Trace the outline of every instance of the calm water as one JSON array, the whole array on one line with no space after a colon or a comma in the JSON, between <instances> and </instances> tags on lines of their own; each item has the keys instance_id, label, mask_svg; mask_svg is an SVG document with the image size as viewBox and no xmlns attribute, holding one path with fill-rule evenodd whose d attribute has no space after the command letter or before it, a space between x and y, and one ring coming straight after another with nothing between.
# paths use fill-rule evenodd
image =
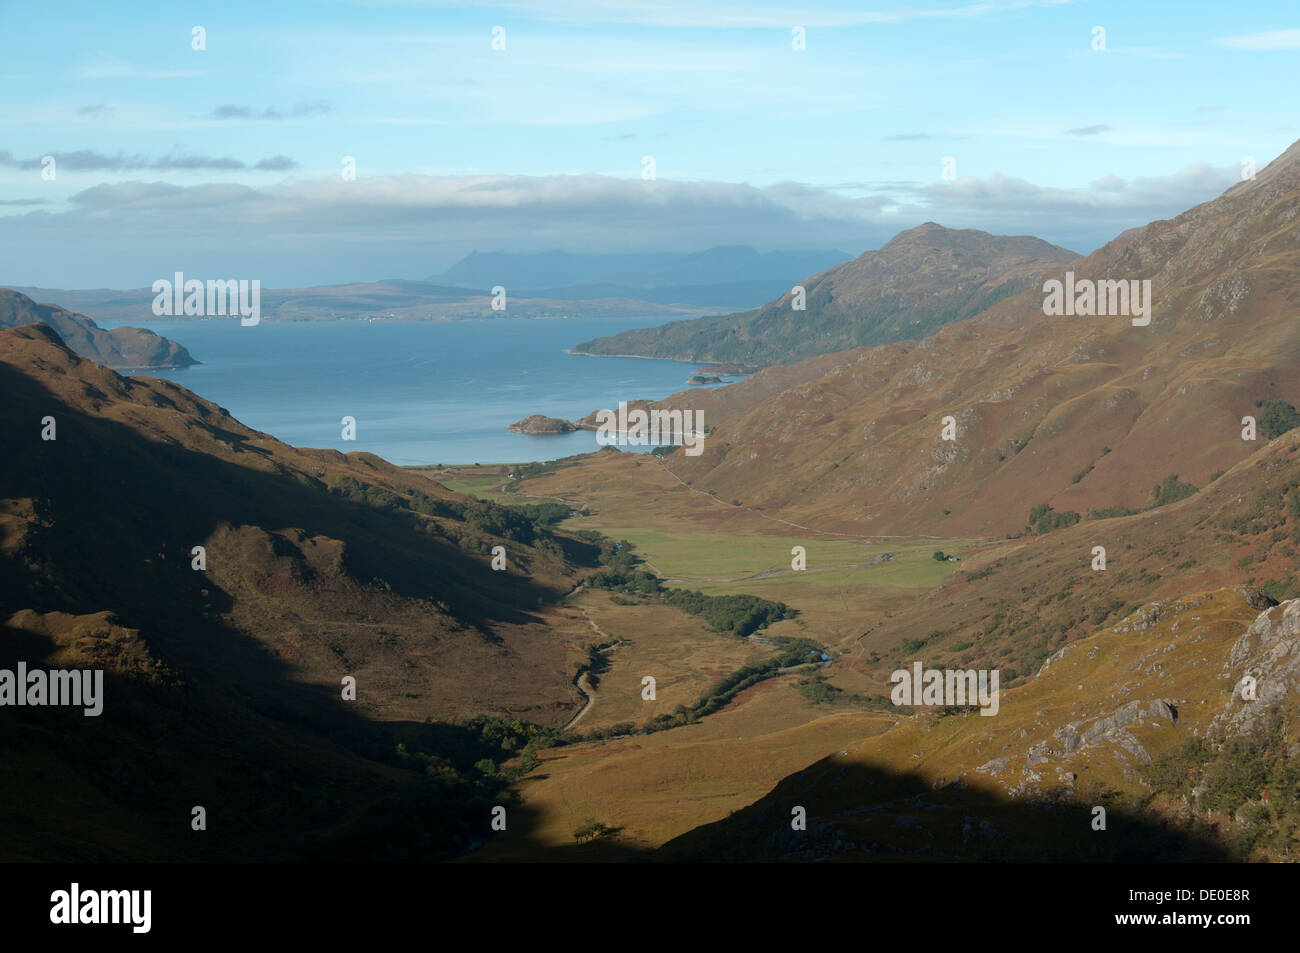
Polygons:
<instances>
[{"instance_id":1,"label":"calm water","mask_svg":"<svg viewBox=\"0 0 1300 953\"><path fill-rule=\"evenodd\" d=\"M683 389L698 365L631 358L586 357L563 353L574 344L629 328L651 326L661 318L535 320L502 318L428 323L391 322L263 323L245 328L236 320L137 323L183 344L202 365L180 370L140 372L171 379L226 408L239 420L293 445L373 452L396 464L528 462L553 459L598 449L593 431L539 437L507 433L503 427L533 413L572 419L635 398L659 398ZM341 440L341 417L357 418L356 440Z\"/></svg>"}]
</instances>

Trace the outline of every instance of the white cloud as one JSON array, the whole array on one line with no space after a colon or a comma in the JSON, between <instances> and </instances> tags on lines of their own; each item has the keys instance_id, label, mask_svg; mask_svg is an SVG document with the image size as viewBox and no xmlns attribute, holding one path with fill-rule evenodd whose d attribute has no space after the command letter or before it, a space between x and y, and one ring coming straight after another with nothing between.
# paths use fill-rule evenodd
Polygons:
<instances>
[{"instance_id":1,"label":"white cloud","mask_svg":"<svg viewBox=\"0 0 1300 953\"><path fill-rule=\"evenodd\" d=\"M765 28L789 30L796 25L807 27L843 27L897 23L915 20L968 18L1029 8L1068 5L1072 0L1009 0L916 8L901 3L889 10L825 9L697 2L688 0L520 0L490 0L482 6L547 21L593 23L597 22L697 28ZM446 6L454 0L358 0L361 4L371 6Z\"/></svg>"},{"instance_id":2,"label":"white cloud","mask_svg":"<svg viewBox=\"0 0 1300 953\"><path fill-rule=\"evenodd\" d=\"M1221 45L1236 49L1259 51L1300 50L1300 29L1285 29L1231 37L1221 38L1217 42Z\"/></svg>"},{"instance_id":3,"label":"white cloud","mask_svg":"<svg viewBox=\"0 0 1300 953\"><path fill-rule=\"evenodd\" d=\"M841 248L855 253L881 245L900 230L926 221L1005 234L1033 234L1078 251L1089 251L1129 228L1173 215L1216 196L1237 181L1239 171L1200 164L1167 176L1127 180L1106 174L1079 188L1048 187L1001 174L921 185L904 182L857 183L862 195L790 181L764 187L728 182L623 179L597 175L531 176L512 175L446 176L407 174L358 178L288 179L266 186L213 183L189 186L143 181L107 182L74 194L61 211L44 209L0 215L0 240L8 249L4 280L19 284L50 284L50 271L63 287L140 285L149 275L171 273L179 259L210 271L262 277L267 287L431 274L472 250L652 251L701 249L721 244L753 244L761 248Z\"/></svg>"},{"instance_id":4,"label":"white cloud","mask_svg":"<svg viewBox=\"0 0 1300 953\"><path fill-rule=\"evenodd\" d=\"M1177 213L1216 196L1240 180L1239 167L1215 168L1200 162L1167 176L1136 178L1130 181L1111 174L1101 176L1085 188L1043 187L1021 179L994 174L984 179L964 178L952 183L928 185L918 190L931 206L964 216L978 214L991 218L1032 216L1042 221L1058 216L1089 218L1110 212L1142 224L1149 220Z\"/></svg>"}]
</instances>

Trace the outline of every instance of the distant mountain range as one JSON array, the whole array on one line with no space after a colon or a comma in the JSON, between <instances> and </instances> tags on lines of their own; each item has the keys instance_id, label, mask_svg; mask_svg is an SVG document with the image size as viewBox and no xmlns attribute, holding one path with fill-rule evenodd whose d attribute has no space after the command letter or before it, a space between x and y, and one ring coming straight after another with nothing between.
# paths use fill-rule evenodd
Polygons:
<instances>
[{"instance_id":1,"label":"distant mountain range","mask_svg":"<svg viewBox=\"0 0 1300 953\"><path fill-rule=\"evenodd\" d=\"M995 236L978 230L954 230L927 223L899 234L879 250L867 251L856 259L801 279L802 301L798 300L790 283L782 287L778 298L753 311L674 322L663 326L628 331L576 345L576 352L600 355L627 355L687 361L730 361L759 364L790 363L804 357L925 336L950 323L974 316L997 302L1028 288L1039 274L1080 256L1036 238Z\"/></svg>"},{"instance_id":2,"label":"distant mountain range","mask_svg":"<svg viewBox=\"0 0 1300 953\"><path fill-rule=\"evenodd\" d=\"M261 289L261 320L282 321L395 320L420 321L496 317L555 318L589 316L675 316L701 313L698 305L662 304L654 301L613 297L594 297L583 292L570 299L529 296L507 287L506 310L493 310L491 288L471 289L395 279L377 282L363 282L298 289ZM17 287L16 291L41 300L56 300L102 321L132 323L158 320L151 307L156 295L148 288L122 290L102 289L77 290ZM180 321L205 320L201 317L180 315L167 319Z\"/></svg>"},{"instance_id":3,"label":"distant mountain range","mask_svg":"<svg viewBox=\"0 0 1300 953\"><path fill-rule=\"evenodd\" d=\"M645 289L681 286L716 286L775 281L793 281L806 274L817 272L849 260L850 255L841 251L775 251L760 253L750 246L719 246L701 252L637 254L573 254L560 251L530 254L473 252L430 281L467 287L490 287L497 284L524 289L561 289L598 285Z\"/></svg>"},{"instance_id":4,"label":"distant mountain range","mask_svg":"<svg viewBox=\"0 0 1300 953\"><path fill-rule=\"evenodd\" d=\"M536 318L699 315L702 310L754 306L770 299L811 268L819 270L849 259L844 252L772 252L761 254L747 246L728 246L697 253L642 255L572 255L561 252L537 254L472 253L443 275L424 281L397 279L301 288L261 289L261 318L273 321L393 320L449 320L503 316ZM152 289L56 289L18 286L14 290L37 300L55 301L105 322L154 321ZM493 308L493 288L506 288L505 312ZM174 320L197 320L178 315Z\"/></svg>"}]
</instances>

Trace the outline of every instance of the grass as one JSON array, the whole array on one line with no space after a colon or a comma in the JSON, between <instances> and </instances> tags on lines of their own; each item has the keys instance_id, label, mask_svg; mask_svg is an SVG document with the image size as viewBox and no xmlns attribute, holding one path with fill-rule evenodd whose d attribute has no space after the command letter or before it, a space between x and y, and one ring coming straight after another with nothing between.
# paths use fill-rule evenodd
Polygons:
<instances>
[{"instance_id":1,"label":"grass","mask_svg":"<svg viewBox=\"0 0 1300 953\"><path fill-rule=\"evenodd\" d=\"M594 528L608 537L632 541L639 554L670 579L711 594L751 591L762 595L754 587L788 575L816 585L877 585L932 589L959 570L961 562L940 562L933 560L934 542L929 540L877 542L850 540L824 540L802 536L735 535L717 532L671 532L646 526L604 525L595 517L569 520L565 527ZM807 570L802 573L791 572L792 548L801 545L806 550ZM892 552L893 560L859 568L829 568L870 562ZM784 571L767 579L751 580L743 577L771 570ZM959 553L966 543L959 539L944 544Z\"/></svg>"},{"instance_id":2,"label":"grass","mask_svg":"<svg viewBox=\"0 0 1300 953\"><path fill-rule=\"evenodd\" d=\"M450 490L501 503L513 502L515 498L509 495L495 492L496 488L504 482L503 477L495 475L474 477L438 480Z\"/></svg>"},{"instance_id":3,"label":"grass","mask_svg":"<svg viewBox=\"0 0 1300 953\"><path fill-rule=\"evenodd\" d=\"M654 847L703 823L720 819L764 795L784 776L887 727L891 717L882 713L842 712L816 717L820 712L789 688L792 676L761 683L748 690L724 710L698 724L645 736L564 747L544 752L538 776L518 786L530 824L512 829L508 837L496 837L468 860L501 860L545 857L547 848L571 844L575 827L596 816L621 829L616 841L643 847Z\"/></svg>"},{"instance_id":4,"label":"grass","mask_svg":"<svg viewBox=\"0 0 1300 953\"><path fill-rule=\"evenodd\" d=\"M627 722L643 723L658 715L669 714L679 705L692 705L705 690L727 674L774 654L771 648L708 630L698 617L654 603L629 606L616 605L608 593L587 590L576 600L610 639L622 639L624 643L607 655L608 669L599 675L596 703L576 728L580 731ZM642 699L642 677L649 675L656 679L656 699L652 701ZM604 642L594 632L587 642Z\"/></svg>"},{"instance_id":5,"label":"grass","mask_svg":"<svg viewBox=\"0 0 1300 953\"><path fill-rule=\"evenodd\" d=\"M548 845L572 844L574 828L595 817L621 831L583 849L612 852L619 845L653 846L762 798L777 782L836 752L888 770L916 772L928 786L961 774L968 784L995 794L1023 779L1024 751L1037 740L1053 744L1052 730L1070 721L1103 716L1141 693L1186 698L1178 726L1148 722L1128 729L1156 757L1219 710L1226 690L1218 673L1222 654L1254 614L1223 593L1188 613L1173 613L1156 629L1137 636L1113 634L1089 614L1077 627L1091 629L1044 676L1008 689L1012 670L1003 664L1003 698L999 716L907 717L895 708L870 709L888 691L887 676L900 642L941 628L949 635L922 649L927 665L980 658L973 667L1000 667L1003 643L970 627L1012 604L1031 613L1011 618L1027 675L1060 640L1056 616L1127 599L1113 589L1119 574L1098 578L1086 571L1086 560L1068 553L1061 580L1083 580L1056 592L1064 601L1044 609L1025 586L1021 550L1042 548L1033 539L999 542L962 539L840 539L780 530L760 515L721 506L680 486L663 484L654 464L608 458L522 484L522 492L583 499L592 515L564 522L565 529L589 528L625 540L673 585L715 595L746 593L789 604L801 614L758 634L812 638L827 646L837 662L818 674L843 693L833 704L815 704L798 689L810 671L780 676L746 689L726 707L692 726L545 751L539 771L518 786L530 819L509 838L494 840L481 852L483 859L540 856ZM579 598L606 632L626 639L602 677L596 705L579 728L643 721L689 701L718 677L773 649L734 642L662 607L617 605L610 594L588 593ZM1103 744L1054 761L1078 775L1077 797L1133 790L1122 757ZM1011 772L995 780L974 770L1000 756L1009 758ZM640 699L641 677L653 673L660 693L653 709ZM1173 643L1162 675L1147 674L1152 652ZM793 546L806 547L808 571L789 571ZM968 584L963 576L994 565L992 579ZM844 806L860 805L871 792L846 790ZM936 548L958 555L960 562L936 561ZM842 568L888 554L894 558L859 568Z\"/></svg>"}]
</instances>

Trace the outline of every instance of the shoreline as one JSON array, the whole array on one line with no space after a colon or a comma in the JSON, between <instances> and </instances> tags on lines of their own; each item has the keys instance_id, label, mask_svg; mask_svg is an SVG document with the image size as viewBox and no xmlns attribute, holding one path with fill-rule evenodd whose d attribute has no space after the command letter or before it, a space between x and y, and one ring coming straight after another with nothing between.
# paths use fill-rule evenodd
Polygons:
<instances>
[{"instance_id":1,"label":"shoreline","mask_svg":"<svg viewBox=\"0 0 1300 953\"><path fill-rule=\"evenodd\" d=\"M586 356L600 358L629 358L686 364L694 366L706 366L710 363L718 363L688 360L660 358L634 354L595 354L567 348L562 353L578 356Z\"/></svg>"},{"instance_id":2,"label":"shoreline","mask_svg":"<svg viewBox=\"0 0 1300 953\"><path fill-rule=\"evenodd\" d=\"M628 358L686 364L699 368L705 368L721 366L730 366L753 367L749 371L721 374L720 376L744 379L755 373L773 365L743 365L728 361L698 360L689 360L654 357L636 354L596 354L566 347L562 353L578 356L585 356L599 358ZM723 384L734 383L738 381L730 381ZM693 385L697 386L710 386L708 385Z\"/></svg>"}]
</instances>

